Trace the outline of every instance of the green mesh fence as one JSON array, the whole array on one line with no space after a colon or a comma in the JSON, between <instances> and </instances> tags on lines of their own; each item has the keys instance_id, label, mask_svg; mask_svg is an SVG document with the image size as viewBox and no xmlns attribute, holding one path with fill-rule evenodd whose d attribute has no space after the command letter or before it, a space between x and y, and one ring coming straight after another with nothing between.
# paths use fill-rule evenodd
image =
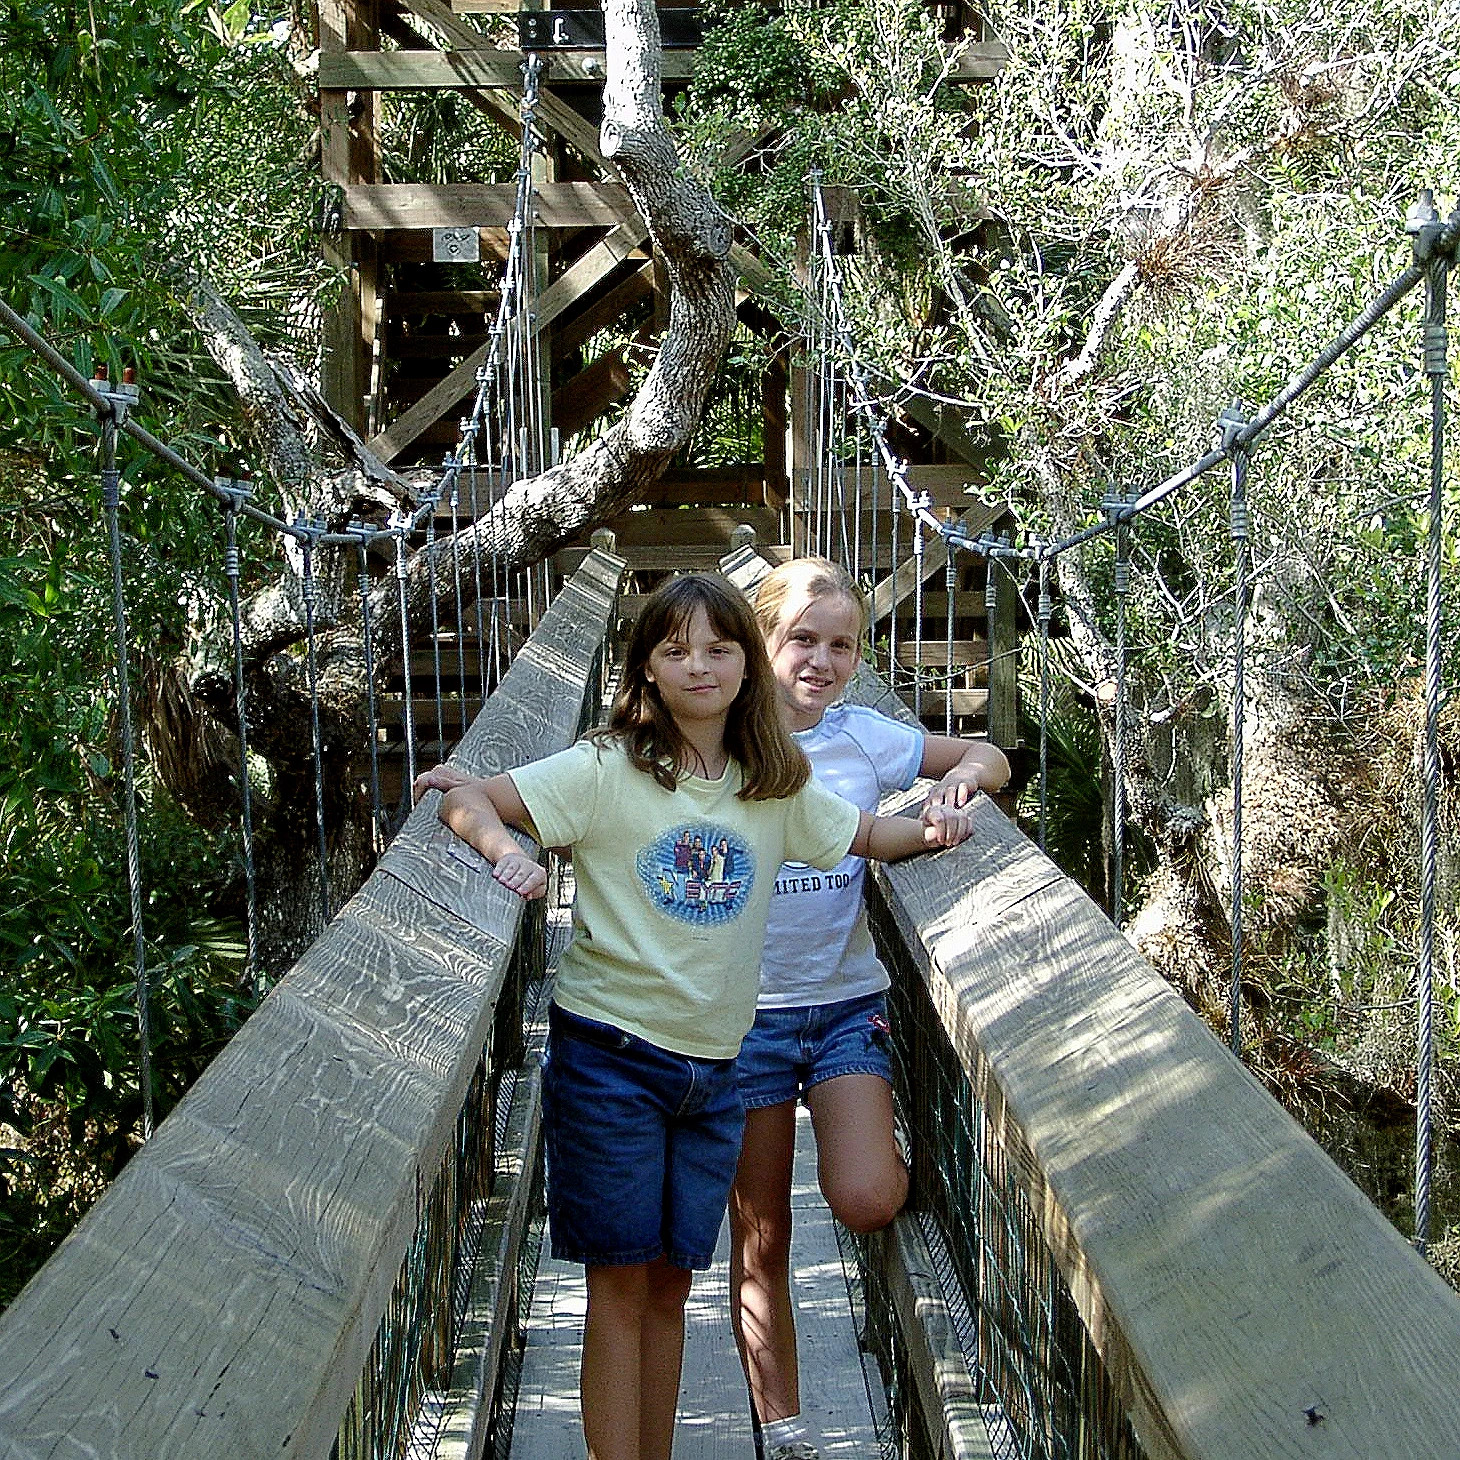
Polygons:
<instances>
[{"instance_id":1,"label":"green mesh fence","mask_svg":"<svg viewBox=\"0 0 1460 1460\"><path fill-rule=\"evenodd\" d=\"M876 888L869 888L868 907L875 943L893 978L889 1001L894 1034L895 1099L912 1144L912 1189L909 1203L923 1229L976 1391L992 1451L998 1460L1141 1460L1144 1454L996 1132L947 1036L921 976ZM937 1455L931 1437L940 1427L923 1415L883 1279L868 1240L850 1239L865 1297L865 1344L876 1356L888 1394L886 1453L916 1460Z\"/></svg>"}]
</instances>

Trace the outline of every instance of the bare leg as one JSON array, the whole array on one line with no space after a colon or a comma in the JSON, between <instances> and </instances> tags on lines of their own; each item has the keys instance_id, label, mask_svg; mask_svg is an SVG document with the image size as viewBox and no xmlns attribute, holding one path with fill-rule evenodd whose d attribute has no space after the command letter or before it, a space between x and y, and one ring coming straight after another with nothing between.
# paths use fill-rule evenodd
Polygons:
<instances>
[{"instance_id":1,"label":"bare leg","mask_svg":"<svg viewBox=\"0 0 1460 1460\"><path fill-rule=\"evenodd\" d=\"M584 1332L580 1386L583 1428L591 1460L639 1460L641 1328L647 1289L647 1265L626 1266L587 1266L588 1305Z\"/></svg>"},{"instance_id":2,"label":"bare leg","mask_svg":"<svg viewBox=\"0 0 1460 1460\"><path fill-rule=\"evenodd\" d=\"M693 1275L660 1259L650 1263L625 1266L591 1266L587 1267L588 1309L585 1325L581 1377L581 1400L584 1431L591 1460L670 1460L683 1350L683 1310Z\"/></svg>"},{"instance_id":3,"label":"bare leg","mask_svg":"<svg viewBox=\"0 0 1460 1460\"><path fill-rule=\"evenodd\" d=\"M889 1224L906 1202L909 1176L893 1138L893 1110L890 1085L878 1075L849 1073L817 1084L807 1094L817 1142L819 1183L835 1218L858 1233L876 1231Z\"/></svg>"},{"instance_id":4,"label":"bare leg","mask_svg":"<svg viewBox=\"0 0 1460 1460\"><path fill-rule=\"evenodd\" d=\"M641 1332L639 1433L641 1460L670 1460L681 1375L684 1341L684 1306L691 1288L692 1272L672 1265L662 1257L649 1264L647 1274L647 1299Z\"/></svg>"},{"instance_id":5,"label":"bare leg","mask_svg":"<svg viewBox=\"0 0 1460 1460\"><path fill-rule=\"evenodd\" d=\"M794 1101L748 1111L739 1165L730 1200L732 1323L758 1418L763 1422L799 1415L800 1405L794 1312L789 1289L789 1260L792 1218L790 1201L796 1118Z\"/></svg>"}]
</instances>

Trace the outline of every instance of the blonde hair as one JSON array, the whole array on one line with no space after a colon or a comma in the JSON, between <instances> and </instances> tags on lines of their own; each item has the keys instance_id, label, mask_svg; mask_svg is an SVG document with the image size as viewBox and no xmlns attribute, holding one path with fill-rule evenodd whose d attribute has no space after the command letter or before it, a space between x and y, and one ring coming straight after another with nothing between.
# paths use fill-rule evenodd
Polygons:
<instances>
[{"instance_id":1,"label":"blonde hair","mask_svg":"<svg viewBox=\"0 0 1460 1460\"><path fill-rule=\"evenodd\" d=\"M808 603L830 597L842 597L850 601L857 609L859 641L867 633L870 615L867 600L850 574L836 562L820 557L800 557L779 565L763 578L757 586L754 604L755 615L766 643L770 645L784 622L788 604L802 598Z\"/></svg>"},{"instance_id":2,"label":"blonde hair","mask_svg":"<svg viewBox=\"0 0 1460 1460\"><path fill-rule=\"evenodd\" d=\"M743 595L721 578L704 574L689 574L669 580L648 597L628 638L619 688L606 727L592 735L593 740L619 740L632 764L672 792L688 758L685 740L648 675L649 655L658 644L682 632L697 611L703 610L715 634L739 644L745 655L745 679L727 718L724 735L725 750L742 766L743 783L737 797L752 801L788 797L800 791L810 779L810 765L781 722L778 691L758 623Z\"/></svg>"}]
</instances>

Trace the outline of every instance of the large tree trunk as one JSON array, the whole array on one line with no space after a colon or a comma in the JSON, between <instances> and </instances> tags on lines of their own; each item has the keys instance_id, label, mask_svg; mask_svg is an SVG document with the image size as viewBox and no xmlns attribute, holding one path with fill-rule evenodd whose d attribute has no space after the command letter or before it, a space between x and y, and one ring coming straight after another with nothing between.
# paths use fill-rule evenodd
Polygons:
<instances>
[{"instance_id":1,"label":"large tree trunk","mask_svg":"<svg viewBox=\"0 0 1460 1460\"><path fill-rule=\"evenodd\" d=\"M659 22L653 0L606 0L607 60L601 144L645 220L670 282L669 323L650 374L622 420L576 457L508 488L491 511L456 535L437 537L430 563L424 550L413 553L406 580L411 641L422 643L432 621L431 581L441 622L454 615L457 563L468 603L475 594L475 562L488 557L509 571L538 561L571 536L619 513L662 473L696 425L735 319L731 222L706 191L682 170L662 114ZM271 909L264 959L275 968L288 962L319 930L311 736L310 691L297 648L305 636L300 547L286 539L280 573L243 605L242 633L248 676L250 748L270 761L274 795L262 808L260 902ZM289 515L299 512L341 531L352 517L378 521L392 506L415 506L416 484L385 467L309 388L263 356L239 318L205 283L193 281L189 294L194 318L214 357L237 387L258 448ZM353 590L354 552L321 547L314 555L318 677L325 767L325 818L335 901L354 888L369 861L369 834L357 789L365 773L366 688L360 614ZM196 697L187 715L211 714L224 727L236 722L226 622L214 621L183 676ZM372 595L376 664L401 656L401 632L393 574ZM227 736L211 738L210 770L232 771L237 749ZM196 756L172 786L185 802L199 798ZM344 468L325 468L325 449L345 457ZM163 754L159 763L179 766L184 758Z\"/></svg>"}]
</instances>

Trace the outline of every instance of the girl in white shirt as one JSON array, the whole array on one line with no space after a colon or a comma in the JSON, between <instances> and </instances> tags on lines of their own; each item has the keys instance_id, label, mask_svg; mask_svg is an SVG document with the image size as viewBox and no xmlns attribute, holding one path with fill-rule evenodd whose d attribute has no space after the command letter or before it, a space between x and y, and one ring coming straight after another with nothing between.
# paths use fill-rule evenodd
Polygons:
<instances>
[{"instance_id":1,"label":"girl in white shirt","mask_svg":"<svg viewBox=\"0 0 1460 1460\"><path fill-rule=\"evenodd\" d=\"M856 1232L876 1231L892 1220L907 1198L908 1172L894 1139L885 997L889 979L874 952L862 907L864 861L851 854L829 873L797 863L782 866L772 898L755 1025L743 1043L737 1066L748 1116L732 1200L732 1319L762 1430L766 1460L816 1460L818 1452L801 1413L793 1308L789 1287L790 1199L797 1099L809 1105L817 1143L820 1186L834 1216ZM780 694L783 721L807 756L816 780L870 813L886 791L909 787L920 775L937 779L927 805L960 809L977 790L997 790L1007 782L1010 765L993 744L934 735L867 709L838 703L858 663L866 622L866 602L847 572L825 559L800 558L774 569L759 585L755 606Z\"/></svg>"}]
</instances>

